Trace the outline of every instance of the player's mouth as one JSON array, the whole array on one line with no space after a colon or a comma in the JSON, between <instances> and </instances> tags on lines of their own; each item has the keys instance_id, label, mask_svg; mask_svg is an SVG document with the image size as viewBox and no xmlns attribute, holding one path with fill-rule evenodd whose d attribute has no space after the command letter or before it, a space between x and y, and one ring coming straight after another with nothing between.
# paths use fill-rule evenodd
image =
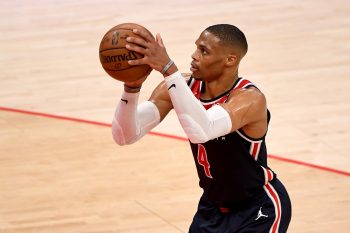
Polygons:
<instances>
[{"instance_id":1,"label":"player's mouth","mask_svg":"<svg viewBox=\"0 0 350 233\"><path fill-rule=\"evenodd\" d=\"M191 67L190 68L191 72L195 72L199 70L197 69L199 69L197 65L192 61L191 63Z\"/></svg>"}]
</instances>

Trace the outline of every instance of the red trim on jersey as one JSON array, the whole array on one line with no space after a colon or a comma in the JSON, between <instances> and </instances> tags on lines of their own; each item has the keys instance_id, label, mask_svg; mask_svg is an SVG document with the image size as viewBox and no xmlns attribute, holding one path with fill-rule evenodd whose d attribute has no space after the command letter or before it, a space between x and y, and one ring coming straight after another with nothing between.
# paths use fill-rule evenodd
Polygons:
<instances>
[{"instance_id":1,"label":"red trim on jersey","mask_svg":"<svg viewBox=\"0 0 350 233\"><path fill-rule=\"evenodd\" d=\"M200 89L201 81L194 80L194 83L192 85L191 90L196 98L199 99L200 95Z\"/></svg>"},{"instance_id":2,"label":"red trim on jersey","mask_svg":"<svg viewBox=\"0 0 350 233\"><path fill-rule=\"evenodd\" d=\"M259 152L260 152L260 148L262 141L258 141L260 142L252 142L251 145L250 149L250 153L255 160L259 159L258 158Z\"/></svg>"},{"instance_id":3,"label":"red trim on jersey","mask_svg":"<svg viewBox=\"0 0 350 233\"><path fill-rule=\"evenodd\" d=\"M243 88L248 85L252 84L249 80L243 79L241 79L234 89L241 88Z\"/></svg>"},{"instance_id":4,"label":"red trim on jersey","mask_svg":"<svg viewBox=\"0 0 350 233\"><path fill-rule=\"evenodd\" d=\"M207 110L212 107L212 106L216 104L220 104L226 102L227 98L228 100L228 95L224 95L226 96L223 96L220 98L216 100L211 103L204 103L202 102L203 107Z\"/></svg>"},{"instance_id":5,"label":"red trim on jersey","mask_svg":"<svg viewBox=\"0 0 350 233\"><path fill-rule=\"evenodd\" d=\"M273 172L271 170L260 165L263 170L265 179L265 184L266 184L273 179L274 175L273 177Z\"/></svg>"},{"instance_id":6,"label":"red trim on jersey","mask_svg":"<svg viewBox=\"0 0 350 233\"><path fill-rule=\"evenodd\" d=\"M211 108L214 104L210 104L204 105L202 104L205 109L207 110Z\"/></svg>"},{"instance_id":7,"label":"red trim on jersey","mask_svg":"<svg viewBox=\"0 0 350 233\"><path fill-rule=\"evenodd\" d=\"M268 178L267 176L269 182L270 181L273 179L273 172L269 169L265 169L267 170Z\"/></svg>"},{"instance_id":8,"label":"red trim on jersey","mask_svg":"<svg viewBox=\"0 0 350 233\"><path fill-rule=\"evenodd\" d=\"M253 85L250 81L242 78L241 77L239 81L238 81L230 92L220 98L216 100L211 103L207 103L207 104L202 102L202 104L206 110L207 110L213 106L215 104L221 104L227 101L228 98L230 94L232 94L236 89L243 88L249 85ZM197 99L200 99L201 89L202 81L196 80L192 80L194 81L190 84L190 88L192 92Z\"/></svg>"},{"instance_id":9,"label":"red trim on jersey","mask_svg":"<svg viewBox=\"0 0 350 233\"><path fill-rule=\"evenodd\" d=\"M265 190L273 203L273 204L275 208L275 219L270 229L269 233L278 233L281 217L281 203L278 194L271 184L269 183L267 183L264 187Z\"/></svg>"}]
</instances>

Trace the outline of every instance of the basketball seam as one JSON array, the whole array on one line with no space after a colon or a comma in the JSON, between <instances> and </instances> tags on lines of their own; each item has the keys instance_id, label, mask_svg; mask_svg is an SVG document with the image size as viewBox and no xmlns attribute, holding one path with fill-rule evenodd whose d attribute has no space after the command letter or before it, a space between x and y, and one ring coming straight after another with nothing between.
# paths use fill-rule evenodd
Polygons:
<instances>
[{"instance_id":1,"label":"basketball seam","mask_svg":"<svg viewBox=\"0 0 350 233\"><path fill-rule=\"evenodd\" d=\"M111 31L116 31L114 30L119 29L131 31L134 29L122 28L118 28L120 27L116 28L113 28L106 32L105 35L109 33Z\"/></svg>"},{"instance_id":2,"label":"basketball seam","mask_svg":"<svg viewBox=\"0 0 350 233\"><path fill-rule=\"evenodd\" d=\"M117 48L113 48L101 50L99 51L100 53L103 52L116 49L126 49L127 51L131 51L132 50L127 50L125 47L115 47ZM136 53L137 53L137 52L136 51Z\"/></svg>"},{"instance_id":3,"label":"basketball seam","mask_svg":"<svg viewBox=\"0 0 350 233\"><path fill-rule=\"evenodd\" d=\"M104 68L104 70L109 71L121 71L129 69L135 68L135 66L132 66L127 68L116 70ZM148 69L146 73L150 70Z\"/></svg>"}]
</instances>

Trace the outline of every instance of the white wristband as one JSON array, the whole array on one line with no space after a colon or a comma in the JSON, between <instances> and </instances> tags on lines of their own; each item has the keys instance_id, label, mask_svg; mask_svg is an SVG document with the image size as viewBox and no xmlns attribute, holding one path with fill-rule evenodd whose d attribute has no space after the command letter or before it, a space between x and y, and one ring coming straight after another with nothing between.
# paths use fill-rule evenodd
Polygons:
<instances>
[{"instance_id":1,"label":"white wristband","mask_svg":"<svg viewBox=\"0 0 350 233\"><path fill-rule=\"evenodd\" d=\"M168 70L174 63L174 61L170 60L161 71L162 74L164 75Z\"/></svg>"}]
</instances>

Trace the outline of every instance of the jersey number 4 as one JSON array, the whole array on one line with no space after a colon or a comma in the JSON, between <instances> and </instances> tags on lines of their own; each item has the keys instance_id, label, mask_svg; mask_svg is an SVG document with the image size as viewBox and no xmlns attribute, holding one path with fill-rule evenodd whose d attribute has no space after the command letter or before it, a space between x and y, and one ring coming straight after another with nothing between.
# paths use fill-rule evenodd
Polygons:
<instances>
[{"instance_id":1,"label":"jersey number 4","mask_svg":"<svg viewBox=\"0 0 350 233\"><path fill-rule=\"evenodd\" d=\"M198 148L197 159L199 165L203 166L205 173L207 177L212 179L213 178L210 172L210 165L208 161L207 154L206 150L204 146L200 144L198 144Z\"/></svg>"}]
</instances>

